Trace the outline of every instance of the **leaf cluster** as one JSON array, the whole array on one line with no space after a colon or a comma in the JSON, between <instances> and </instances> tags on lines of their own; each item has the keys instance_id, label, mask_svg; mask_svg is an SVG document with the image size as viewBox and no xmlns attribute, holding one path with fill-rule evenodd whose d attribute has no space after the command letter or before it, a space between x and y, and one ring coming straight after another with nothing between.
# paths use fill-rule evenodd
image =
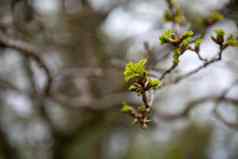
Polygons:
<instances>
[{"instance_id":1,"label":"leaf cluster","mask_svg":"<svg viewBox=\"0 0 238 159\"><path fill-rule=\"evenodd\" d=\"M176 65L179 63L179 58L186 50L190 49L190 44L194 42L193 41L194 32L190 31L187 31L185 32L181 35L177 34L174 30L166 30L160 37L160 42L162 45L165 44L170 44L174 46L175 47L173 57L173 64ZM202 41L201 40L197 41L196 39L196 44L197 48L199 48Z\"/></svg>"},{"instance_id":2,"label":"leaf cluster","mask_svg":"<svg viewBox=\"0 0 238 159\"><path fill-rule=\"evenodd\" d=\"M215 33L211 38L214 42L224 48L224 49L230 46L233 47L238 47L238 39L234 37L235 36L231 34L227 34L223 29L217 29L216 28Z\"/></svg>"},{"instance_id":3,"label":"leaf cluster","mask_svg":"<svg viewBox=\"0 0 238 159\"><path fill-rule=\"evenodd\" d=\"M185 24L186 20L183 12L181 8L178 4L176 0L167 0L168 8L165 12L164 17L164 21L166 22L170 22L181 25L184 24Z\"/></svg>"},{"instance_id":4,"label":"leaf cluster","mask_svg":"<svg viewBox=\"0 0 238 159\"><path fill-rule=\"evenodd\" d=\"M218 11L213 11L208 17L204 19L204 23L209 26L210 25L212 25L224 19L224 16Z\"/></svg>"},{"instance_id":5,"label":"leaf cluster","mask_svg":"<svg viewBox=\"0 0 238 159\"><path fill-rule=\"evenodd\" d=\"M147 60L145 59L140 60L137 62L129 62L126 66L124 72L124 79L128 86L128 90L136 94L141 97L143 103L139 106L134 106L124 102L121 111L130 115L134 119L134 123L138 123L143 128L147 128L150 121L150 114L152 109L149 101L147 97L147 92L151 90L155 90L161 87L161 82L167 74L171 73L172 70L176 68L180 61L180 57L188 50L195 52L200 60L204 62L203 67L205 67L216 61L221 60L223 50L229 46L238 47L238 39L233 35L228 34L222 29L218 29L214 31L214 35L211 36L211 38L214 42L220 46L220 50L217 57L211 59L207 59L203 58L200 54L200 49L203 39L204 33L201 33L199 37L195 36L194 32L189 30L182 33L179 33L173 29L169 29L164 32L160 37L160 43L163 45L168 44L173 46L173 65L162 73L160 79L154 79L150 77L149 72L146 68ZM176 0L166 0L168 5L168 9L165 13L165 20L172 23L181 25L185 22L185 18L183 13L181 9L177 4ZM206 18L207 19L202 19L201 22L204 25L208 26L217 22L224 18L219 12L215 11ZM193 72L199 71L202 67L200 67Z\"/></svg>"},{"instance_id":6,"label":"leaf cluster","mask_svg":"<svg viewBox=\"0 0 238 159\"><path fill-rule=\"evenodd\" d=\"M151 107L148 102L146 94L146 92L152 89L157 89L159 88L161 84L160 80L156 79L153 79L149 77L149 72L146 68L147 59L143 59L137 62L129 62L126 66L124 72L124 78L128 86L129 91L134 92L138 95L142 97L143 105L140 106L136 108L127 104L128 103L124 103L122 108L121 110L122 112L130 114L134 119L134 123L139 123L143 128L147 127L150 120L150 119L149 115L151 111Z\"/></svg>"}]
</instances>

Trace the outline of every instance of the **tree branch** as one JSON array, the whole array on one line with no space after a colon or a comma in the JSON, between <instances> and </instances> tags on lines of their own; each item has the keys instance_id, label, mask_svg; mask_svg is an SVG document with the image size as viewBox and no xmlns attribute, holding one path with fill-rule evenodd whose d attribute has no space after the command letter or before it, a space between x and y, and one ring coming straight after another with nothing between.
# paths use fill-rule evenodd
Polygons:
<instances>
[{"instance_id":1,"label":"tree branch","mask_svg":"<svg viewBox=\"0 0 238 159\"><path fill-rule=\"evenodd\" d=\"M236 85L238 84L238 80L235 80L231 85L231 86L226 89L222 92L220 96L215 96L203 97L189 102L186 107L182 112L174 114L167 114L159 112L157 114L158 117L164 120L170 121L173 120L188 118L191 111L201 104L209 102L214 102L215 106L214 104L213 112L215 116L218 120L222 122L227 126L233 129L238 129L238 122L230 122L225 119L218 111L217 108L219 107L219 103L223 102L233 104L231 105L237 106L238 103L238 99L234 98L226 97L227 93Z\"/></svg>"},{"instance_id":2,"label":"tree branch","mask_svg":"<svg viewBox=\"0 0 238 159\"><path fill-rule=\"evenodd\" d=\"M43 91L43 95L49 96L48 95L50 94L50 90L53 78L52 77L49 69L46 64L39 56L41 53L41 51L28 43L21 40L15 39L10 37L6 35L1 31L0 32L0 43L5 46L11 48L18 50L22 55L28 59L31 59L37 63L40 68L44 71L47 78L47 80Z\"/></svg>"},{"instance_id":3,"label":"tree branch","mask_svg":"<svg viewBox=\"0 0 238 159\"><path fill-rule=\"evenodd\" d=\"M185 79L199 72L203 69L211 65L212 64L213 64L222 60L222 56L223 52L225 49L225 47L220 47L218 54L216 56L209 60L205 61L204 62L202 65L187 73L183 75L181 75L177 77L173 80L169 82L165 83L164 84L163 82L161 87L163 87L176 84Z\"/></svg>"}]
</instances>

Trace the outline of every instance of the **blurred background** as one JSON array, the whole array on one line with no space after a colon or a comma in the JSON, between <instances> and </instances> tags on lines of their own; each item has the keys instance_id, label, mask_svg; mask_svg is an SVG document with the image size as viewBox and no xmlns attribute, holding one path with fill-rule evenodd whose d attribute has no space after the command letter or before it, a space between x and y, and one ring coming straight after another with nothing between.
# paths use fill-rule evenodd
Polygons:
<instances>
[{"instance_id":1,"label":"blurred background","mask_svg":"<svg viewBox=\"0 0 238 159\"><path fill-rule=\"evenodd\" d=\"M203 97L220 95L225 89L229 88L238 77L238 51L235 47L225 50L223 60L208 67L179 83L154 92L153 115L153 121L148 129L142 129L137 125L132 125L132 119L127 115L120 112L121 102L126 101L137 104L141 102L137 96L128 92L123 77L123 70L128 61L136 61L146 56L145 41L153 50L151 54L155 73L159 74L171 65L171 48L167 46L160 46L159 36L166 30L174 26L164 21L164 14L168 7L166 0L11 0L0 0L0 30L9 37L28 44L38 50L37 54L47 66L51 74L49 95L45 96L40 94L49 81L44 71L36 60L32 60L24 54L24 50L0 44L0 159L159 159L238 159L238 129L222 122L215 117L213 112L214 102L203 102L186 117L177 118L173 120L163 120L159 114L175 114L180 112L192 101ZM181 31L191 28L197 32L206 30L205 39L201 47L201 55L208 58L217 53L219 47L210 40L211 31L217 28L222 28L229 33L238 33L238 0L177 0L189 23L180 27ZM181 59L181 63L173 74L169 75L168 80L179 74L185 73L201 65L201 63L195 54L185 54ZM219 103L219 113L228 121L238 124L238 112L236 108L237 104ZM218 10L223 13L225 18L211 26L205 26L199 25L199 19L206 17L214 10ZM238 86L234 86L227 95L238 100Z\"/></svg>"}]
</instances>

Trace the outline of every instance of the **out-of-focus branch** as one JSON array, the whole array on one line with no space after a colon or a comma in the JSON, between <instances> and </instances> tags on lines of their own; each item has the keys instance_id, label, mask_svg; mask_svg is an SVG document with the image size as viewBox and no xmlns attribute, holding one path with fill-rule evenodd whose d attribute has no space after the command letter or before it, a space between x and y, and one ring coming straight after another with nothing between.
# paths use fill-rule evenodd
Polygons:
<instances>
[{"instance_id":1,"label":"out-of-focus branch","mask_svg":"<svg viewBox=\"0 0 238 159\"><path fill-rule=\"evenodd\" d=\"M104 96L100 98L97 98L87 103L81 103L79 100L76 104L75 102L68 103L66 100L58 98L54 96L53 95L48 98L60 104L65 106L65 108L72 109L76 111L81 111L98 112L113 109L113 106L120 106L122 100L123 100L127 99L129 103L133 104L137 104L139 103L136 99L132 99L127 92L121 92L117 93L114 93ZM38 95L31 94L27 92L21 90L16 87L7 81L0 79L0 89L5 91L6 90L14 91L14 92L31 97L33 100L38 97L36 96Z\"/></svg>"},{"instance_id":2,"label":"out-of-focus branch","mask_svg":"<svg viewBox=\"0 0 238 159\"><path fill-rule=\"evenodd\" d=\"M53 79L53 77L52 77L49 69L45 63L40 57L41 51L37 48L26 42L11 37L7 35L2 31L0 29L0 44L1 44L5 47L15 49L27 59L29 60L33 60L44 72L47 78L45 86L42 92L40 93L36 92L32 94L26 94L26 93L19 90L13 86L9 85L4 89L8 89L22 93L31 97L37 101L38 101L38 107L36 107L38 110L40 115L48 124L52 134L53 138L57 140L58 134L59 134L52 121L46 109L44 97L49 97L50 93L51 86ZM33 80L35 79L31 79L29 80ZM31 81L32 82L34 83L35 82Z\"/></svg>"},{"instance_id":3,"label":"out-of-focus branch","mask_svg":"<svg viewBox=\"0 0 238 159\"><path fill-rule=\"evenodd\" d=\"M139 104L136 101L131 99L129 95L129 93L122 92L120 93L116 93L104 96L104 97L93 99L90 101L82 103L83 102L78 101L77 103L73 101L69 103L64 99L56 97L52 97L53 101L57 102L63 105L65 105L66 108L77 110L95 111L103 111L108 109L109 110L113 108L113 106L119 106L121 105L121 101L125 100L125 99L129 101L129 103Z\"/></svg>"},{"instance_id":4,"label":"out-of-focus branch","mask_svg":"<svg viewBox=\"0 0 238 159\"><path fill-rule=\"evenodd\" d=\"M231 122L226 120L219 112L217 108L219 107L219 103L224 102L230 103L233 106L237 106L238 102L238 99L232 100L223 101L223 99L226 99L227 94L238 84L238 80L236 80L229 86L231 87L229 87L222 92L221 97L217 100L215 104L216 104L215 109L214 107L213 112L216 118L221 121L226 125L231 128L234 129L238 130L238 122Z\"/></svg>"},{"instance_id":5,"label":"out-of-focus branch","mask_svg":"<svg viewBox=\"0 0 238 159\"><path fill-rule=\"evenodd\" d=\"M5 32L1 31L0 32L0 43L5 46L11 48L18 50L22 55L28 59L30 59L36 62L41 69L45 72L47 79L47 81L44 88L43 93L43 94L47 96L49 95L52 82L52 77L49 69L46 64L40 57L41 51L37 48L28 43L21 40L15 39L3 33Z\"/></svg>"},{"instance_id":6,"label":"out-of-focus branch","mask_svg":"<svg viewBox=\"0 0 238 159\"><path fill-rule=\"evenodd\" d=\"M219 113L217 108L219 107L215 107L213 112L214 112L215 117L220 121L230 128L233 129L238 130L238 122L232 122L228 121Z\"/></svg>"},{"instance_id":7,"label":"out-of-focus branch","mask_svg":"<svg viewBox=\"0 0 238 159\"><path fill-rule=\"evenodd\" d=\"M227 126L233 129L238 129L238 122L230 122L228 121L219 113L217 108L218 108L220 103L229 103L233 105L233 106L237 106L238 102L238 99L234 98L226 97L227 93L236 85L238 84L238 80L237 80L233 82L230 87L229 87L222 92L221 95L217 96L213 96L203 97L191 101L187 104L185 109L179 113L172 114L168 114L159 112L157 114L160 119L166 120L171 121L169 120L174 120L188 118L191 111L193 110L201 104L209 102L213 102L215 104L213 109L213 113L214 113L216 118L222 122Z\"/></svg>"},{"instance_id":8,"label":"out-of-focus branch","mask_svg":"<svg viewBox=\"0 0 238 159\"><path fill-rule=\"evenodd\" d=\"M170 74L178 65L179 64L173 63L173 65L171 65L171 67L163 72L160 78L158 79L163 80L166 76L166 75Z\"/></svg>"},{"instance_id":9,"label":"out-of-focus branch","mask_svg":"<svg viewBox=\"0 0 238 159\"><path fill-rule=\"evenodd\" d=\"M190 101L187 105L185 109L179 113L173 114L169 114L158 112L158 117L163 119L166 120L174 120L178 119L187 118L190 112L194 109L201 104L209 102L217 102L217 101L229 103L236 104L238 104L238 99L231 98L219 96L211 96L207 97L203 97L195 100Z\"/></svg>"}]
</instances>

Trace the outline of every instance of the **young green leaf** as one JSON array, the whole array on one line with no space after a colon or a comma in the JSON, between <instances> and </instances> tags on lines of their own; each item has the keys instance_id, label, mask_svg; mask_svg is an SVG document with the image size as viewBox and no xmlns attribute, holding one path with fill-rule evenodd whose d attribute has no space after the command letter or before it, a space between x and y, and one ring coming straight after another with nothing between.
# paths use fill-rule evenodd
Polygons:
<instances>
[{"instance_id":1,"label":"young green leaf","mask_svg":"<svg viewBox=\"0 0 238 159\"><path fill-rule=\"evenodd\" d=\"M203 39L202 38L198 38L197 40L196 38L195 44L195 48L199 48L203 41Z\"/></svg>"},{"instance_id":2,"label":"young green leaf","mask_svg":"<svg viewBox=\"0 0 238 159\"><path fill-rule=\"evenodd\" d=\"M157 79L151 79L150 81L149 79L149 84L150 88L155 89L159 88L161 84L161 81Z\"/></svg>"},{"instance_id":3,"label":"young green leaf","mask_svg":"<svg viewBox=\"0 0 238 159\"><path fill-rule=\"evenodd\" d=\"M224 39L225 33L223 29L216 29L215 32L215 36L213 36L211 37L213 41L219 45L223 45L224 41Z\"/></svg>"},{"instance_id":4,"label":"young green leaf","mask_svg":"<svg viewBox=\"0 0 238 159\"><path fill-rule=\"evenodd\" d=\"M134 80L138 79L143 78L147 75L147 72L145 68L145 65L147 61L146 59L143 59L135 63L131 62L127 64L125 69L124 72L124 77L126 82L131 81L129 80Z\"/></svg>"},{"instance_id":5,"label":"young green leaf","mask_svg":"<svg viewBox=\"0 0 238 159\"><path fill-rule=\"evenodd\" d=\"M238 41L235 37L231 35L232 36L229 36L226 42L226 45L236 47L238 47Z\"/></svg>"},{"instance_id":6,"label":"young green leaf","mask_svg":"<svg viewBox=\"0 0 238 159\"><path fill-rule=\"evenodd\" d=\"M132 91L137 91L138 87L134 85L130 85L128 89L128 90L134 92Z\"/></svg>"},{"instance_id":7,"label":"young green leaf","mask_svg":"<svg viewBox=\"0 0 238 159\"><path fill-rule=\"evenodd\" d=\"M208 20L210 23L215 23L224 19L224 16L220 13L221 12L215 11L213 12L209 15Z\"/></svg>"},{"instance_id":8,"label":"young green leaf","mask_svg":"<svg viewBox=\"0 0 238 159\"><path fill-rule=\"evenodd\" d=\"M195 34L194 33L193 31L188 31L184 32L184 34L182 35L182 39L187 39L185 38L191 37Z\"/></svg>"},{"instance_id":9,"label":"young green leaf","mask_svg":"<svg viewBox=\"0 0 238 159\"><path fill-rule=\"evenodd\" d=\"M171 12L172 11L166 10L164 16L164 18L165 22L169 22L173 21L173 17L174 18Z\"/></svg>"},{"instance_id":10,"label":"young green leaf","mask_svg":"<svg viewBox=\"0 0 238 159\"><path fill-rule=\"evenodd\" d=\"M123 103L123 105L121 109L122 112L125 113L129 113L133 111L133 107L132 107L126 103Z\"/></svg>"},{"instance_id":11,"label":"young green leaf","mask_svg":"<svg viewBox=\"0 0 238 159\"><path fill-rule=\"evenodd\" d=\"M173 38L175 34L175 31L173 30L168 30L164 32L160 37L160 43L162 44L169 43Z\"/></svg>"},{"instance_id":12,"label":"young green leaf","mask_svg":"<svg viewBox=\"0 0 238 159\"><path fill-rule=\"evenodd\" d=\"M192 37L188 37L184 39L181 43L181 49L182 49L186 50L189 46L189 45L192 41Z\"/></svg>"},{"instance_id":13,"label":"young green leaf","mask_svg":"<svg viewBox=\"0 0 238 159\"><path fill-rule=\"evenodd\" d=\"M215 31L217 39L219 37L224 37L225 33L223 29L216 29Z\"/></svg>"},{"instance_id":14,"label":"young green leaf","mask_svg":"<svg viewBox=\"0 0 238 159\"><path fill-rule=\"evenodd\" d=\"M145 89L140 86L135 84L131 84L133 85L130 85L128 89L130 90L128 91L135 92L137 93L137 95L141 95L143 92L144 90Z\"/></svg>"},{"instance_id":15,"label":"young green leaf","mask_svg":"<svg viewBox=\"0 0 238 159\"><path fill-rule=\"evenodd\" d=\"M181 54L181 50L178 48L174 50L173 59L173 64L177 65L178 63L179 65L179 58Z\"/></svg>"}]
</instances>

